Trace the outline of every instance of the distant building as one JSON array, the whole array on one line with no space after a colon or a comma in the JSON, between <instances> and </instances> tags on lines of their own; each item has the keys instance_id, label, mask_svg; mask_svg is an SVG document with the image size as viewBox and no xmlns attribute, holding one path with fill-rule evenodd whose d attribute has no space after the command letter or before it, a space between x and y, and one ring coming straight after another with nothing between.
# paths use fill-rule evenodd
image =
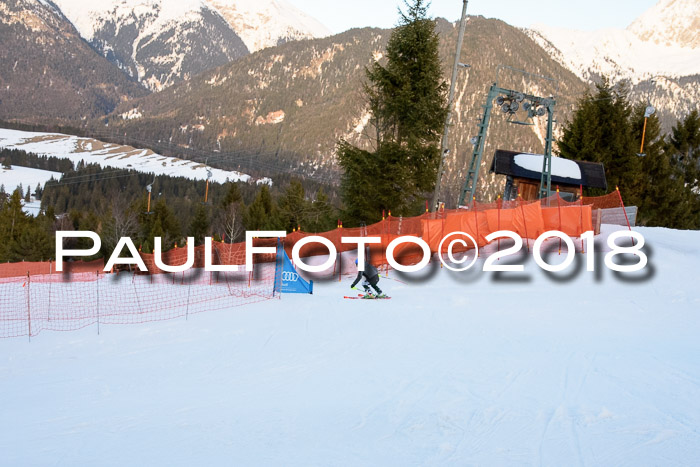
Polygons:
<instances>
[{"instance_id":1,"label":"distant building","mask_svg":"<svg viewBox=\"0 0 700 467\"><path fill-rule=\"evenodd\" d=\"M492 173L507 176L503 200L511 200L517 198L518 191L524 200L537 200L539 193L544 155L523 153L504 150L496 150L491 169ZM581 186L591 188L599 188L607 190L607 183L603 164L590 162L570 160L552 156L551 182L553 191L559 186L561 198L573 201L577 198Z\"/></svg>"}]
</instances>

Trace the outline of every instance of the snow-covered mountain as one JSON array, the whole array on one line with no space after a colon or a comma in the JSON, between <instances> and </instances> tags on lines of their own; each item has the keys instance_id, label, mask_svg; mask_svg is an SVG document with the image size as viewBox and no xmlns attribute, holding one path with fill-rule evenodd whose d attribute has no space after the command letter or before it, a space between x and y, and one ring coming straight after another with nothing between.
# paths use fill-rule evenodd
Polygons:
<instances>
[{"instance_id":1,"label":"snow-covered mountain","mask_svg":"<svg viewBox=\"0 0 700 467\"><path fill-rule=\"evenodd\" d=\"M220 13L243 40L248 48L252 52L293 40L325 37L332 33L318 21L302 12L284 0L207 0L208 4Z\"/></svg>"},{"instance_id":2,"label":"snow-covered mountain","mask_svg":"<svg viewBox=\"0 0 700 467\"><path fill-rule=\"evenodd\" d=\"M624 30L577 31L541 25L537 25L525 32L557 61L587 82L594 82L602 75L607 75L615 82L623 80L630 82L632 102L648 100L657 107L664 128L667 132L675 121L695 108L700 98L700 0L660 0L657 4L641 15Z\"/></svg>"},{"instance_id":3,"label":"snow-covered mountain","mask_svg":"<svg viewBox=\"0 0 700 467\"><path fill-rule=\"evenodd\" d=\"M72 22L83 38L99 52L149 89L157 91L209 69L225 64L262 48L293 40L327 35L328 31L319 23L282 0L78 0L54 0L64 15Z\"/></svg>"},{"instance_id":4,"label":"snow-covered mountain","mask_svg":"<svg viewBox=\"0 0 700 467\"><path fill-rule=\"evenodd\" d=\"M588 80L598 75L605 74L617 79L628 79L635 83L654 76L679 77L700 74L700 2L696 0L662 0L638 18L625 30L576 31L541 25L536 25L527 33L556 59L583 79Z\"/></svg>"},{"instance_id":5,"label":"snow-covered mountain","mask_svg":"<svg viewBox=\"0 0 700 467\"><path fill-rule=\"evenodd\" d=\"M220 15L201 1L174 0L56 0L57 4L86 40L99 52L149 89L156 91L208 69L224 64L248 54L248 49L240 38Z\"/></svg>"},{"instance_id":6,"label":"snow-covered mountain","mask_svg":"<svg viewBox=\"0 0 700 467\"><path fill-rule=\"evenodd\" d=\"M645 42L650 42L661 45L695 49L700 48L700 2L696 0L664 0L648 10L633 22L627 29Z\"/></svg>"}]
</instances>

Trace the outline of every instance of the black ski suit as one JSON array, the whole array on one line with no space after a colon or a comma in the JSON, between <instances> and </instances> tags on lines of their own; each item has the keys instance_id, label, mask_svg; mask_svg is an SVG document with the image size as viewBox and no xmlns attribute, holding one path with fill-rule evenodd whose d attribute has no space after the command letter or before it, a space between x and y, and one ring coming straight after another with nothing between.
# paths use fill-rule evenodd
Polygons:
<instances>
[{"instance_id":1,"label":"black ski suit","mask_svg":"<svg viewBox=\"0 0 700 467\"><path fill-rule=\"evenodd\" d=\"M364 275L365 281L363 282L363 286L366 292L371 292L369 285L378 293L376 294L383 294L381 290L377 285L379 281L379 275L378 271L369 261L365 261L364 267L364 271L359 271L355 280L352 284L350 288L354 288L357 283L361 280Z\"/></svg>"}]
</instances>

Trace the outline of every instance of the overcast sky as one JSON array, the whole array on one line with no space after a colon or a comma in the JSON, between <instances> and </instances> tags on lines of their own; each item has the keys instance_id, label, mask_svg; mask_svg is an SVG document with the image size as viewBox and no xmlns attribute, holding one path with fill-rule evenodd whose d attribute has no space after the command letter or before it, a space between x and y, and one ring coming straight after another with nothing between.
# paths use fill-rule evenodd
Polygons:
<instances>
[{"instance_id":1,"label":"overcast sky","mask_svg":"<svg viewBox=\"0 0 700 467\"><path fill-rule=\"evenodd\" d=\"M527 27L537 23L571 29L592 30L607 28L625 28L638 16L657 2L657 0L480 0L470 0L468 6L468 14L499 18L514 26ZM354 0L348 1L326 0L287 0L291 3L321 22L333 32L338 33L354 27L373 26L387 28L394 26L398 19L397 6L403 4L402 0ZM431 17L443 17L452 21L458 21L463 4L463 0L433 0L430 10Z\"/></svg>"}]
</instances>

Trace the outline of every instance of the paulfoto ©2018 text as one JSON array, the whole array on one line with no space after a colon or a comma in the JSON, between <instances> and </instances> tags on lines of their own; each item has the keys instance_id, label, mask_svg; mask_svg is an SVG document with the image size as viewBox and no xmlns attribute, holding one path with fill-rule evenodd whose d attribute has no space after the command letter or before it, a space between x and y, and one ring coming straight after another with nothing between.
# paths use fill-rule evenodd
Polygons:
<instances>
[{"instance_id":1,"label":"paulfoto \u00a92018 text","mask_svg":"<svg viewBox=\"0 0 700 467\"><path fill-rule=\"evenodd\" d=\"M641 233L632 231L616 231L608 237L607 242L610 251L605 256L605 266L616 272L635 272L644 269L649 261L642 249L646 241ZM572 237L562 232L553 230L544 233L536 239L532 249L535 262L541 268L550 272L564 271L574 261L575 247ZM394 239L387 245L385 254L388 264L397 271L409 273L419 271L429 264L433 251L424 239L414 236L401 236ZM296 242L292 250L292 258L297 268L305 272L316 273L324 271L331 267L337 259L337 249L332 241L322 236L307 236ZM448 262L441 253L438 257L445 267L453 271L466 271L474 265L478 256L478 242L466 232L453 232L442 238L437 251L447 253ZM56 270L62 273L64 257L88 257L96 254L101 249L101 239L97 233L90 231L56 231ZM513 240L513 245L488 256L484 261L483 272L522 272L525 266L517 264L495 264L497 260L517 253L523 248L523 238L511 231L497 231L485 237L487 243L503 238ZM115 247L104 268L107 273L116 265L133 265L143 272L149 271L130 237L122 237ZM253 241L257 238L283 238L287 235L285 231L247 231L245 246L245 271L253 271L253 256L257 254L276 254L276 247L254 246ZM186 271L194 267L195 257L194 250L195 242L193 236L187 239L187 260L184 264L175 266L165 264L162 257L162 238L154 237L154 260L156 267L163 271L173 273ZM557 238L567 246L565 260L555 265L549 264L543 259L542 248L544 242L551 238ZM310 265L304 262L300 256L301 247L313 243L323 244L329 252L326 262L316 265ZM416 265L402 265L396 259L394 253L397 247L405 243L413 243L422 249L422 258ZM381 237L342 237L341 243L357 245L358 269L364 270L365 246L382 243ZM212 237L205 237L205 270L209 272L236 272L240 269L236 265L213 265L212 252ZM595 254L594 232L588 231L579 238L586 244L587 271L595 271ZM64 249L64 239L90 238L94 245L88 249ZM614 262L612 258L622 254L634 254L639 259L635 264L623 265ZM455 257L454 250L456 246L466 249L475 249L475 254ZM632 239L634 245L627 247L618 245L618 239ZM131 256L120 257L125 247Z\"/></svg>"}]
</instances>

